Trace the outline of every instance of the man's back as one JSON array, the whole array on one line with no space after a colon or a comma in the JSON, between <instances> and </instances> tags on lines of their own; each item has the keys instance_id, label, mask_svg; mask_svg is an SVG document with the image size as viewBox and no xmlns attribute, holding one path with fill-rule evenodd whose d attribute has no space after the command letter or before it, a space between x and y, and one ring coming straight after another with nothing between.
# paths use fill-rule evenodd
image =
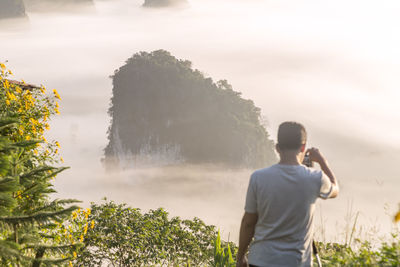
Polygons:
<instances>
[{"instance_id":1,"label":"man's back","mask_svg":"<svg viewBox=\"0 0 400 267\"><path fill-rule=\"evenodd\" d=\"M250 248L249 259L249 263L258 266L311 266L312 224L316 198L320 196L326 198L330 190L330 182L328 178L319 171L308 168L302 165L291 165L277 164L270 167L254 172L250 180L246 201L245 210L249 213L258 213L258 219L255 229L254 238Z\"/></svg>"}]
</instances>

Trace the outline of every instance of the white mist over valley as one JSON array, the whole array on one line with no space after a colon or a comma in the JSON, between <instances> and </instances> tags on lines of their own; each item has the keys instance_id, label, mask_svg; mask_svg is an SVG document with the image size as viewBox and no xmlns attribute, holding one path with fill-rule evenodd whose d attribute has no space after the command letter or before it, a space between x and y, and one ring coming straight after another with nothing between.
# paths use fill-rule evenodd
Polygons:
<instances>
[{"instance_id":1,"label":"white mist over valley","mask_svg":"<svg viewBox=\"0 0 400 267\"><path fill-rule=\"evenodd\" d=\"M118 172L106 172L101 163L110 120L107 112L110 102L113 81L108 77L136 52L165 49L178 58L190 60L196 68L215 80L226 79L246 98L252 99L265 116L267 129L274 140L279 123L286 120L295 120L303 123L308 130L310 146L316 146L326 155L341 185L341 194L336 200L319 201L316 216L316 226L320 235L330 240L343 240L347 225L360 211L358 221L360 235L387 235L393 229L392 216L400 200L400 172L397 165L400 160L400 50L400 39L397 33L400 20L396 11L400 5L397 1L348 1L323 2L314 0L286 1L192 0L187 7L160 9L141 8L142 1L124 0L95 0L95 8L78 12L27 12L29 19L0 21L0 62L6 61L16 78L51 89L56 88L62 97L60 115L52 120L49 138L58 140L62 146L61 153L69 169L57 177L56 186L58 193L55 197L81 199L86 207L91 201L100 202L103 197L146 210L164 207L173 216L188 218L198 217L219 227L224 236L237 241L247 185L251 169L229 169L218 166L177 165L156 167L132 166Z\"/></svg>"}]
</instances>

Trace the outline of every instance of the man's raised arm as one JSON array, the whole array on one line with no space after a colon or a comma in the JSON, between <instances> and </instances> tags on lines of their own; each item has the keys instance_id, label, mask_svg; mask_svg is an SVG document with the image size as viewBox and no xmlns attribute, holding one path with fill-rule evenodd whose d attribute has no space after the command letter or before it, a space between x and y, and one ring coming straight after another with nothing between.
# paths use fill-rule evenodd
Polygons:
<instances>
[{"instance_id":1,"label":"man's raised arm","mask_svg":"<svg viewBox=\"0 0 400 267\"><path fill-rule=\"evenodd\" d=\"M328 177L332 184L332 188L330 194L329 193L329 198L334 198L338 195L339 191L339 187L335 176L329 166L327 161L320 151L316 148L309 148L307 152L308 154L309 152L310 160L316 162L320 165L321 169L326 176Z\"/></svg>"}]
</instances>

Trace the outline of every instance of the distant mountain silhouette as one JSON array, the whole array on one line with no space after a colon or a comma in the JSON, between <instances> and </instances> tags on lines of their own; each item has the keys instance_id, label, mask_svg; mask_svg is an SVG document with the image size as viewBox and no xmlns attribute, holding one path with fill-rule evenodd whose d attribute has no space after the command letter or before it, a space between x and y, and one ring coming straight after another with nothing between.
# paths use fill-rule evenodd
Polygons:
<instances>
[{"instance_id":1,"label":"distant mountain silhouette","mask_svg":"<svg viewBox=\"0 0 400 267\"><path fill-rule=\"evenodd\" d=\"M66 11L75 10L81 7L86 7L94 5L94 4L93 0L24 0L26 7L27 10L30 11L42 12L51 11Z\"/></svg>"},{"instance_id":2,"label":"distant mountain silhouette","mask_svg":"<svg viewBox=\"0 0 400 267\"><path fill-rule=\"evenodd\" d=\"M7 18L25 17L26 16L24 2L21 0L0 0L0 19Z\"/></svg>"},{"instance_id":3,"label":"distant mountain silhouette","mask_svg":"<svg viewBox=\"0 0 400 267\"><path fill-rule=\"evenodd\" d=\"M127 160L131 163L144 161L159 162L212 163L225 164L238 167L260 167L275 161L274 145L261 121L260 109L255 106L252 100L243 99L240 93L233 90L226 80L215 82L210 78L206 78L200 71L192 69L190 61L177 59L165 50L158 50L150 53L142 52L136 54L127 60L125 65L116 70L113 76L113 93L109 113L112 119L108 132L109 143L105 149L105 163L118 163L122 160Z\"/></svg>"},{"instance_id":4,"label":"distant mountain silhouette","mask_svg":"<svg viewBox=\"0 0 400 267\"><path fill-rule=\"evenodd\" d=\"M189 3L185 0L145 0L145 2L143 4L144 7L165 7L183 5L187 4Z\"/></svg>"}]
</instances>

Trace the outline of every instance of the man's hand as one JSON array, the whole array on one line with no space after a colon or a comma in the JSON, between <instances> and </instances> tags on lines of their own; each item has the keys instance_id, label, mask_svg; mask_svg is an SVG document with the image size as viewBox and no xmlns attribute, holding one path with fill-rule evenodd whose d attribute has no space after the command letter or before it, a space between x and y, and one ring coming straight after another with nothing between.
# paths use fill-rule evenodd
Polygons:
<instances>
[{"instance_id":1,"label":"man's hand","mask_svg":"<svg viewBox=\"0 0 400 267\"><path fill-rule=\"evenodd\" d=\"M309 155L311 161L319 163L320 165L325 162L326 162L326 160L325 158L319 150L320 149L316 148L313 147L309 149L305 153Z\"/></svg>"},{"instance_id":2,"label":"man's hand","mask_svg":"<svg viewBox=\"0 0 400 267\"><path fill-rule=\"evenodd\" d=\"M246 256L245 256L241 259L238 258L236 263L236 267L248 267L249 265L248 266L248 261Z\"/></svg>"}]
</instances>

